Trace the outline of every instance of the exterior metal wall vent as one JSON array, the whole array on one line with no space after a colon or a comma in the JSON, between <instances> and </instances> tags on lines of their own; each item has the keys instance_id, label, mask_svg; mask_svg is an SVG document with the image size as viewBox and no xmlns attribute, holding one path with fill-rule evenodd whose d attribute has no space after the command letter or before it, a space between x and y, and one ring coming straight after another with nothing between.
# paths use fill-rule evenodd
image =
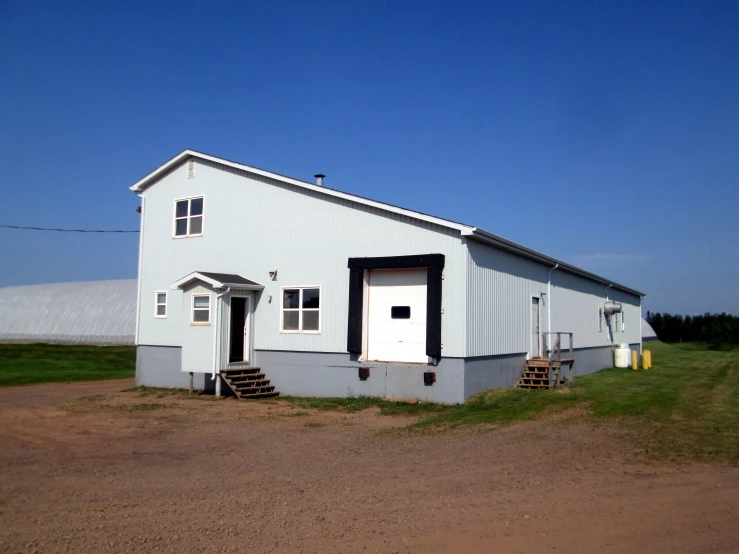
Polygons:
<instances>
[{"instance_id":1,"label":"exterior metal wall vent","mask_svg":"<svg viewBox=\"0 0 739 554\"><path fill-rule=\"evenodd\" d=\"M190 158L187 163L187 179L194 178L194 173L195 163L193 158Z\"/></svg>"}]
</instances>

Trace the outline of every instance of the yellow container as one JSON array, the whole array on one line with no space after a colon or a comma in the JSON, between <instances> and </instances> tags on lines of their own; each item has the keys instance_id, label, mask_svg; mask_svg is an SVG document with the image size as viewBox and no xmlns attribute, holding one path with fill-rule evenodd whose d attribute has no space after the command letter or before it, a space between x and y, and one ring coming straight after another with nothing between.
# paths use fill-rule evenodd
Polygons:
<instances>
[{"instance_id":1,"label":"yellow container","mask_svg":"<svg viewBox=\"0 0 739 554\"><path fill-rule=\"evenodd\" d=\"M631 362L631 366L632 370L637 370L638 368L638 355L636 351L637 350L632 350L631 353L631 358L632 358Z\"/></svg>"}]
</instances>

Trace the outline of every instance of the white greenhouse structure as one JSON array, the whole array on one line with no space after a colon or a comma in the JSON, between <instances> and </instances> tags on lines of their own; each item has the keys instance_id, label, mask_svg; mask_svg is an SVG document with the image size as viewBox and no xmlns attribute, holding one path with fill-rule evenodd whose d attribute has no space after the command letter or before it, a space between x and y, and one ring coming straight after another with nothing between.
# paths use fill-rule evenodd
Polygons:
<instances>
[{"instance_id":1,"label":"white greenhouse structure","mask_svg":"<svg viewBox=\"0 0 739 554\"><path fill-rule=\"evenodd\" d=\"M33 342L114 345L133 344L135 335L137 280L131 279L16 286L0 288L0 342Z\"/></svg>"}]
</instances>

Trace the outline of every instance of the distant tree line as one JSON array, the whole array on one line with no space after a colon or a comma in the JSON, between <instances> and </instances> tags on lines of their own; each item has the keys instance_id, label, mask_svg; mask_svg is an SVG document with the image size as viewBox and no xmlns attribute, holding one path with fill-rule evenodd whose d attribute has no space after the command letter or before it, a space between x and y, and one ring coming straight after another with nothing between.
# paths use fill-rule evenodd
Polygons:
<instances>
[{"instance_id":1,"label":"distant tree line","mask_svg":"<svg viewBox=\"0 0 739 554\"><path fill-rule=\"evenodd\" d=\"M654 313L647 311L646 321L652 326L659 340L670 343L679 342L704 342L716 348L727 346L739 345L739 317L724 313L689 316L675 315L667 313Z\"/></svg>"}]
</instances>

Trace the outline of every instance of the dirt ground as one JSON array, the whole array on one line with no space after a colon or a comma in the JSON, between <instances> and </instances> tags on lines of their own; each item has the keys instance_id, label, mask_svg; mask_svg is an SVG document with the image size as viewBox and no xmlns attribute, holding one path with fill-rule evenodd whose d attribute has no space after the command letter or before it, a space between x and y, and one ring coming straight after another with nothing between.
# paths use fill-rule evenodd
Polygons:
<instances>
[{"instance_id":1,"label":"dirt ground","mask_svg":"<svg viewBox=\"0 0 739 554\"><path fill-rule=\"evenodd\" d=\"M670 465L645 462L622 429L548 420L499 428L468 428L439 432L412 432L403 429L413 419L381 416L371 411L349 414L304 410L286 402L258 403L209 397L145 396L120 390L133 385L128 381L40 385L0 389L0 552L457 552L739 552L739 468L702 465Z\"/></svg>"}]
</instances>

